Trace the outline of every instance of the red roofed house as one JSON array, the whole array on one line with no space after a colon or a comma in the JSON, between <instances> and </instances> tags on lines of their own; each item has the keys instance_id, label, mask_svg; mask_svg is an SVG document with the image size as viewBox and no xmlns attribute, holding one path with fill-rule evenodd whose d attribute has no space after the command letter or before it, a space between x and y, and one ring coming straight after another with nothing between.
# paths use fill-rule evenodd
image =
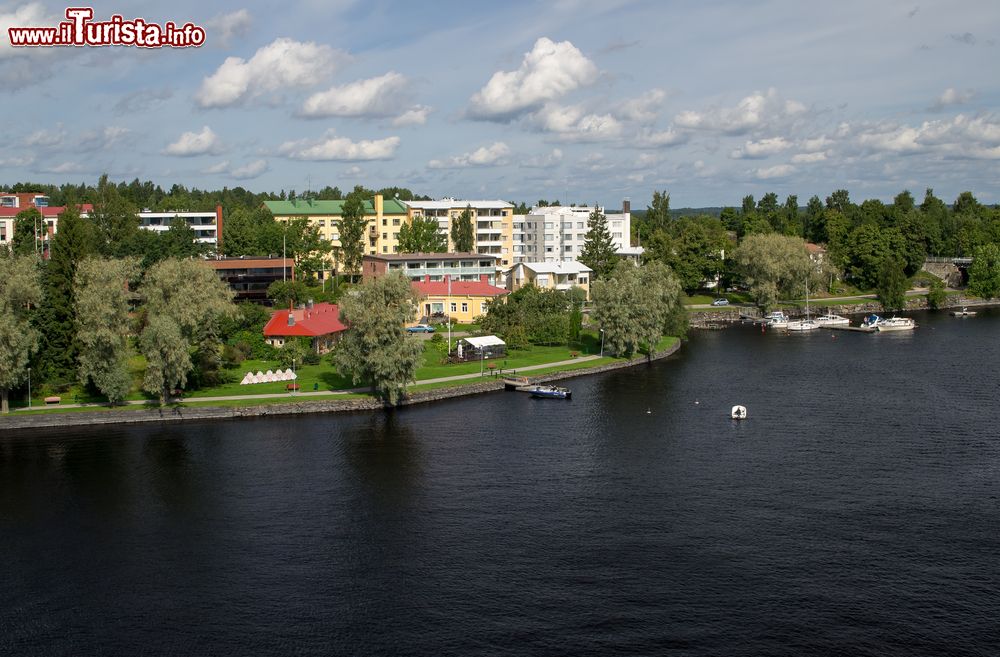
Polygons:
<instances>
[{"instance_id":1,"label":"red roofed house","mask_svg":"<svg viewBox=\"0 0 1000 657\"><path fill-rule=\"evenodd\" d=\"M342 332L348 329L340 320L340 311L337 305L322 302L314 304L310 303L304 308L289 310L281 310L274 313L264 328L265 341L273 347L280 348L284 346L286 339L293 337L306 337L312 339L312 347L318 355L330 351Z\"/></svg>"},{"instance_id":2,"label":"red roofed house","mask_svg":"<svg viewBox=\"0 0 1000 657\"><path fill-rule=\"evenodd\" d=\"M58 231L58 215L66 210L66 206L48 206L48 197L38 193L0 193L0 245L8 245L13 238L16 214L35 207L41 214L41 221L36 227L36 233L42 256L47 258L49 242ZM79 206L81 215L85 217L93 210L92 204L84 204Z\"/></svg>"},{"instance_id":3,"label":"red roofed house","mask_svg":"<svg viewBox=\"0 0 1000 657\"><path fill-rule=\"evenodd\" d=\"M471 323L475 317L486 313L486 305L488 301L510 294L508 290L489 284L487 274L482 274L479 281L453 281L449 280L433 281L427 276L421 281L414 281L410 284L420 297L416 322L423 318L449 316L454 322Z\"/></svg>"}]
</instances>

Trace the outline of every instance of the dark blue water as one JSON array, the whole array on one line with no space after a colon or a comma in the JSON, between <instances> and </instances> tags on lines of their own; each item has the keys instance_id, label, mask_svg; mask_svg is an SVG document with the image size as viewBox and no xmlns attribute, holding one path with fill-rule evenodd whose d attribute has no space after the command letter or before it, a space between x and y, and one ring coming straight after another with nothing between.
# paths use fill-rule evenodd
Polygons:
<instances>
[{"instance_id":1,"label":"dark blue water","mask_svg":"<svg viewBox=\"0 0 1000 657\"><path fill-rule=\"evenodd\" d=\"M1000 311L968 319L922 314L914 334L763 334L751 328L696 334L677 357L655 365L571 381L573 401L536 400L517 393L498 393L389 413L58 431L0 436L0 655L998 655L1000 639ZM734 403L747 405L751 419L736 424L727 417Z\"/></svg>"}]
</instances>

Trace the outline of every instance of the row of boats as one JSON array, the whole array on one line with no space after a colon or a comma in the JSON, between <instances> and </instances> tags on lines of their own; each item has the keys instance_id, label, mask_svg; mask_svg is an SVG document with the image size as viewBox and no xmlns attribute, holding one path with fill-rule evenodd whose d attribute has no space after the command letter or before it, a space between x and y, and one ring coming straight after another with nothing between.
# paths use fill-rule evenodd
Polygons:
<instances>
[{"instance_id":1,"label":"row of boats","mask_svg":"<svg viewBox=\"0 0 1000 657\"><path fill-rule=\"evenodd\" d=\"M799 320L792 320L780 310L767 314L763 319L764 326L772 328L796 332L813 330L826 327L850 327L850 319L834 314L827 314L816 317ZM915 329L916 325L913 319L905 317L882 318L874 313L865 318L861 325L862 330L893 331L902 331Z\"/></svg>"}]
</instances>

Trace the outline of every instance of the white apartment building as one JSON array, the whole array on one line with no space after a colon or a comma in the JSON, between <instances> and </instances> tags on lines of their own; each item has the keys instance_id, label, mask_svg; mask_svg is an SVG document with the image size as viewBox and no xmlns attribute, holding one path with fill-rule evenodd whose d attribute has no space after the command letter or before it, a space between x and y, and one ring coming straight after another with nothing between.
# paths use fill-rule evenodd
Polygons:
<instances>
[{"instance_id":1,"label":"white apartment building","mask_svg":"<svg viewBox=\"0 0 1000 657\"><path fill-rule=\"evenodd\" d=\"M512 245L511 222L513 215L513 205L505 201L497 200L462 200L447 198L435 201L405 201L410 219L418 216L437 219L440 232L448 237L449 252L454 251L454 245L450 237L450 230L454 221L458 219L466 208L471 208L476 253L497 256L500 266L507 266L511 264Z\"/></svg>"},{"instance_id":2,"label":"white apartment building","mask_svg":"<svg viewBox=\"0 0 1000 657\"><path fill-rule=\"evenodd\" d=\"M588 220L595 208L591 206L553 206L539 207L535 206L528 215L518 215L513 218L512 250L514 263L531 262L568 262L577 261L581 255L588 229ZM630 248L630 201L625 201L621 212L607 212L604 207L598 206L597 210L606 216L608 227L617 250L625 255Z\"/></svg>"},{"instance_id":3,"label":"white apartment building","mask_svg":"<svg viewBox=\"0 0 1000 657\"><path fill-rule=\"evenodd\" d=\"M195 233L197 242L216 246L218 242L218 231L222 224L222 212L219 206L215 211L203 212L188 212L184 211L164 212L153 212L145 209L137 214L140 220L140 228L156 232L167 232L175 218L182 218Z\"/></svg>"}]
</instances>

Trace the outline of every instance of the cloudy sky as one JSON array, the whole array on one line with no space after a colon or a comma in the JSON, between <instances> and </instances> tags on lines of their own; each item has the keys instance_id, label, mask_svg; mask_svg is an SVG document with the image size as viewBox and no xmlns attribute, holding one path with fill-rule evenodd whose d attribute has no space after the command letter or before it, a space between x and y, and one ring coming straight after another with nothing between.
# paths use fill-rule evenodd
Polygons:
<instances>
[{"instance_id":1,"label":"cloudy sky","mask_svg":"<svg viewBox=\"0 0 1000 657\"><path fill-rule=\"evenodd\" d=\"M644 208L654 189L669 190L673 206L737 205L746 193L809 196L847 187L855 200L890 197L907 187L919 198L927 186L949 201L968 188L984 202L1000 202L1000 4L994 0L844 0L828 3L792 1L552 0L541 2L326 0L276 3L128 2L94 4L95 17L200 24L208 31L205 46L191 49L85 48L15 49L8 44L7 26L57 24L66 4L0 1L0 81L5 85L0 181L93 182L100 173L208 188L240 185L256 191L398 185L435 196L600 203L615 207L624 197Z\"/></svg>"}]
</instances>

